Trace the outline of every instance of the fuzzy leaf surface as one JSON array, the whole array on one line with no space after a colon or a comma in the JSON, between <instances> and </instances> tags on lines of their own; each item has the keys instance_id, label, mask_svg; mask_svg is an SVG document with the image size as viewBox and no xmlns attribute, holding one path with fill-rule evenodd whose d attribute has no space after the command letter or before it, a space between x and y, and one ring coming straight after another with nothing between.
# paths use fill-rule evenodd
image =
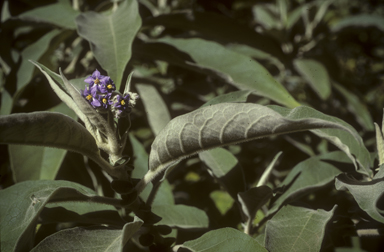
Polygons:
<instances>
[{"instance_id":1,"label":"fuzzy leaf surface","mask_svg":"<svg viewBox=\"0 0 384 252\"><path fill-rule=\"evenodd\" d=\"M217 72L226 77L227 81L239 89L255 91L256 94L264 96L288 107L295 107L300 105L288 92L284 87L284 86L274 79L272 75L259 63L250 57L229 50L217 43L196 38L190 39L176 39L168 37L158 40L161 42L166 43L175 47L179 50L188 54L199 66L217 71Z\"/></svg>"},{"instance_id":2,"label":"fuzzy leaf surface","mask_svg":"<svg viewBox=\"0 0 384 252\"><path fill-rule=\"evenodd\" d=\"M199 152L217 147L244 142L267 136L282 134L319 128L332 128L345 130L347 134L354 136L353 132L342 124L326 120L315 118L311 118L310 114L299 119L289 119L282 115L267 107L255 104L223 103L201 108L189 113L175 118L165 127L155 139L152 145L149 160L149 170L159 172L175 164L181 160ZM292 113L299 111L304 108L300 107L292 110Z\"/></svg>"},{"instance_id":3,"label":"fuzzy leaf surface","mask_svg":"<svg viewBox=\"0 0 384 252\"><path fill-rule=\"evenodd\" d=\"M35 252L48 252L53 251L57 252L72 251L80 250L86 252L112 252L123 251L124 246L128 241L140 228L143 223L143 221L138 218L136 216L133 222L125 224L122 230L100 229L91 229L77 227L63 230L53 234L53 235L47 237L36 246L32 251Z\"/></svg>"},{"instance_id":4,"label":"fuzzy leaf surface","mask_svg":"<svg viewBox=\"0 0 384 252\"><path fill-rule=\"evenodd\" d=\"M124 70L131 57L131 45L135 36L141 25L141 19L139 14L137 1L133 0L125 0L117 9L116 11L109 15L105 15L94 12L88 12L80 14L76 19L77 26L79 35L89 41L93 52L97 60L102 67L114 81L116 85L116 89L119 90L121 83Z\"/></svg>"},{"instance_id":5,"label":"fuzzy leaf surface","mask_svg":"<svg viewBox=\"0 0 384 252\"><path fill-rule=\"evenodd\" d=\"M53 4L48 5L35 8L29 11L25 12L18 16L20 19L29 21L42 22L49 23L61 27L74 30L76 29L75 20L76 16L80 14L80 12L73 9L69 0L60 0Z\"/></svg>"},{"instance_id":6,"label":"fuzzy leaf surface","mask_svg":"<svg viewBox=\"0 0 384 252\"><path fill-rule=\"evenodd\" d=\"M377 206L379 201L382 200L384 192L384 179L382 178L375 179L371 181L365 182L359 181L347 176L346 174L340 174L336 179L335 186L337 190L348 190L352 195L362 210L363 210L370 216L374 219L379 222L384 223L384 216L380 212Z\"/></svg>"},{"instance_id":7,"label":"fuzzy leaf surface","mask_svg":"<svg viewBox=\"0 0 384 252\"><path fill-rule=\"evenodd\" d=\"M232 228L222 228L205 233L204 235L194 240L188 241L184 243L181 247L186 248L194 252L204 251L205 252L214 252L218 251L223 252L232 252L236 251L249 252L267 252L267 250L258 243L257 244L256 240L240 231Z\"/></svg>"},{"instance_id":8,"label":"fuzzy leaf surface","mask_svg":"<svg viewBox=\"0 0 384 252\"><path fill-rule=\"evenodd\" d=\"M19 144L45 146L65 149L80 153L87 156L92 157L100 154L96 144L95 140L83 126L69 117L60 113L50 112L34 112L32 113L23 113L0 117L0 143L7 144Z\"/></svg>"},{"instance_id":9,"label":"fuzzy leaf surface","mask_svg":"<svg viewBox=\"0 0 384 252\"><path fill-rule=\"evenodd\" d=\"M320 251L321 245L324 235L326 225L332 217L336 207L327 212L327 211L320 209L316 211L311 209L291 206L286 206L279 211L272 219L267 222L265 237L265 246L270 252L281 251L305 251L312 252Z\"/></svg>"},{"instance_id":10,"label":"fuzzy leaf surface","mask_svg":"<svg viewBox=\"0 0 384 252\"><path fill-rule=\"evenodd\" d=\"M33 244L33 239L35 231L35 226L40 213L49 201L66 200L70 198L81 198L86 201L97 195L92 190L79 184L66 181L46 181L40 180L38 181L27 181L16 184L6 189L0 191L0 220L1 242L3 251L29 251Z\"/></svg>"}]
</instances>

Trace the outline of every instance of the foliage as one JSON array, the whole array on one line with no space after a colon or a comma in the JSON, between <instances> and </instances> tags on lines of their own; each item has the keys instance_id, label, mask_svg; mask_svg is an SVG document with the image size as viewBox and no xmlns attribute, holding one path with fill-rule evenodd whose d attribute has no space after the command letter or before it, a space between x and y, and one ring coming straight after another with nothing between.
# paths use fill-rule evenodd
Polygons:
<instances>
[{"instance_id":1,"label":"foliage","mask_svg":"<svg viewBox=\"0 0 384 252\"><path fill-rule=\"evenodd\" d=\"M377 1L284 0L268 1L233 0L223 1L176 1L132 0L110 1L49 0L43 1L9 0L2 3L0 36L2 41L0 79L1 96L0 139L1 156L0 185L0 230L1 248L5 251L335 251L379 251L383 249L384 198L384 123L373 123L382 120L384 57L384 6Z\"/></svg>"}]
</instances>

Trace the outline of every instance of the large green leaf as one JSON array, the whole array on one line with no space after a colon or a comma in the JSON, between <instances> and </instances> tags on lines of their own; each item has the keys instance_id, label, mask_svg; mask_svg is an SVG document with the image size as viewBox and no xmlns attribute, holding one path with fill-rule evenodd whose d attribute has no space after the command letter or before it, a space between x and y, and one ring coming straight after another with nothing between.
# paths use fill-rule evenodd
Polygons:
<instances>
[{"instance_id":1,"label":"large green leaf","mask_svg":"<svg viewBox=\"0 0 384 252\"><path fill-rule=\"evenodd\" d=\"M358 123L367 130L369 131L373 131L374 129L374 125L373 120L368 109L365 105L359 98L359 97L339 84L333 83L333 85L345 98L347 102L347 108L355 117Z\"/></svg>"},{"instance_id":2,"label":"large green leaf","mask_svg":"<svg viewBox=\"0 0 384 252\"><path fill-rule=\"evenodd\" d=\"M0 143L11 144L20 144L44 146L66 149L86 155L90 157L94 157L100 154L94 139L84 127L71 118L60 113L50 112L34 112L32 113L23 113L0 117Z\"/></svg>"},{"instance_id":3,"label":"large green leaf","mask_svg":"<svg viewBox=\"0 0 384 252\"><path fill-rule=\"evenodd\" d=\"M27 181L16 184L6 189L0 191L0 220L1 242L3 251L29 251L33 245L33 241L37 220L40 213L49 201L61 201L77 199L79 198L84 201L91 201L93 197L98 197L93 191L86 187L72 182L64 181L46 181L41 180L37 181Z\"/></svg>"},{"instance_id":4,"label":"large green leaf","mask_svg":"<svg viewBox=\"0 0 384 252\"><path fill-rule=\"evenodd\" d=\"M247 252L267 252L267 250L259 244L251 237L243 233L238 230L231 228L224 228L215 230L208 232L202 236L194 240L188 241L184 243L181 247L186 248L194 252L204 251L205 252L232 252L236 251Z\"/></svg>"},{"instance_id":5,"label":"large green leaf","mask_svg":"<svg viewBox=\"0 0 384 252\"><path fill-rule=\"evenodd\" d=\"M348 127L340 123L328 120L324 120L312 117L311 114L307 114L299 119L296 119L290 116L307 108L301 107L291 110L288 116L284 116L267 107L255 104L222 103L198 109L185 115L174 118L155 139L152 145L149 160L149 166L150 170L145 176L143 180L138 184L137 188L139 192L152 180L154 176L174 165L181 160L199 152L217 147L244 142L267 136L282 134L319 128L334 128L338 134L340 129L345 130L347 135L351 133L351 138L359 136Z\"/></svg>"},{"instance_id":6,"label":"large green leaf","mask_svg":"<svg viewBox=\"0 0 384 252\"><path fill-rule=\"evenodd\" d=\"M347 174L340 174L336 179L335 185L337 190L348 190L352 195L362 210L363 210L370 216L377 221L384 223L384 216L380 212L377 206L379 199L383 197L384 191L384 178L378 178L371 181L365 182L359 181L346 175Z\"/></svg>"},{"instance_id":7,"label":"large green leaf","mask_svg":"<svg viewBox=\"0 0 384 252\"><path fill-rule=\"evenodd\" d=\"M152 211L163 219L157 224L162 225L167 225L173 227L183 228L187 229L198 228L207 228L209 223L208 218L204 211L194 207L183 205L163 205L153 204Z\"/></svg>"},{"instance_id":8,"label":"large green leaf","mask_svg":"<svg viewBox=\"0 0 384 252\"><path fill-rule=\"evenodd\" d=\"M271 99L278 103L282 104L288 107L295 107L300 105L279 82L275 80L269 72L260 64L250 57L229 50L217 43L196 38L192 39L177 39L168 37L157 40L159 41L174 46L179 50L186 53L201 67L214 70L226 77L227 81L240 89L255 91L254 93Z\"/></svg>"},{"instance_id":9,"label":"large green leaf","mask_svg":"<svg viewBox=\"0 0 384 252\"><path fill-rule=\"evenodd\" d=\"M205 37L221 43L233 43L244 44L258 49L266 53L274 56L280 58L284 57L281 47L277 41L267 35L255 32L247 26L235 22L234 18L229 18L224 15L219 15L213 12L199 12L180 12L157 16L153 18L149 18L144 21L144 25L163 25L168 28L187 30L191 30L200 33Z\"/></svg>"},{"instance_id":10,"label":"large green leaf","mask_svg":"<svg viewBox=\"0 0 384 252\"><path fill-rule=\"evenodd\" d=\"M117 90L119 90L123 75L124 70L131 57L131 45L133 40L141 25L141 19L138 10L138 5L136 0L125 0L111 15L105 15L94 12L88 12L80 14L76 19L79 35L81 36L90 42L91 48L98 62L108 73L115 82Z\"/></svg>"},{"instance_id":11,"label":"large green leaf","mask_svg":"<svg viewBox=\"0 0 384 252\"><path fill-rule=\"evenodd\" d=\"M18 16L20 19L29 21L42 22L49 23L61 27L74 30L76 29L75 20L76 16L80 14L80 12L73 9L69 0L59 0L56 3L32 9L32 10L25 12Z\"/></svg>"},{"instance_id":12,"label":"large green leaf","mask_svg":"<svg viewBox=\"0 0 384 252\"><path fill-rule=\"evenodd\" d=\"M171 117L167 107L161 96L154 86L144 84L137 84L136 87L142 100L147 113L148 117L149 124L151 128L155 135L158 135L159 133L166 125L171 119Z\"/></svg>"},{"instance_id":13,"label":"large green leaf","mask_svg":"<svg viewBox=\"0 0 384 252\"><path fill-rule=\"evenodd\" d=\"M319 62L314 60L308 59L295 59L293 63L297 71L306 79L313 90L318 94L321 99L326 100L331 93L331 85L329 76L327 71L325 67Z\"/></svg>"},{"instance_id":14,"label":"large green leaf","mask_svg":"<svg viewBox=\"0 0 384 252\"><path fill-rule=\"evenodd\" d=\"M19 182L27 180L35 180L46 179L51 180L55 179L56 175L67 152L66 150L53 148L24 145L9 145L8 147L13 178L15 182ZM68 108L65 104L62 103L51 109L52 112L57 112L69 115L76 121L76 116L74 112Z\"/></svg>"},{"instance_id":15,"label":"large green leaf","mask_svg":"<svg viewBox=\"0 0 384 252\"><path fill-rule=\"evenodd\" d=\"M55 251L53 252L76 251L80 250L86 252L123 252L124 246L135 233L139 230L143 223L143 221L138 218L136 216L133 222L125 224L122 230L102 229L103 228L98 229L90 228L89 229L77 227L60 231L52 235L47 237L36 246L32 251L35 252L48 252Z\"/></svg>"},{"instance_id":16,"label":"large green leaf","mask_svg":"<svg viewBox=\"0 0 384 252\"><path fill-rule=\"evenodd\" d=\"M348 157L352 160L357 170L365 175L372 176L372 172L370 169L371 164L370 155L363 142L361 138L353 127L338 118L326 115L314 109L307 107L303 106L298 108L294 110L287 109L282 107L270 105L272 106L267 106L272 109L288 119L297 120L307 118L316 118L327 121L330 123L335 123L349 130L345 131L341 131L332 129L322 129L310 130L315 134L321 137L326 139L335 145L341 150L346 153Z\"/></svg>"},{"instance_id":17,"label":"large green leaf","mask_svg":"<svg viewBox=\"0 0 384 252\"><path fill-rule=\"evenodd\" d=\"M363 27L363 28L372 26L377 28L381 30L382 31L384 31L384 20L383 16L379 15L365 14L358 14L360 15L350 16L340 20L332 25L332 31L336 32L341 30L345 28L354 27Z\"/></svg>"},{"instance_id":18,"label":"large green leaf","mask_svg":"<svg viewBox=\"0 0 384 252\"><path fill-rule=\"evenodd\" d=\"M21 54L22 60L20 67L17 73L17 90L21 90L24 86L28 84L33 76L34 68L32 64L27 60L34 60L36 61L40 59L42 55L46 52L49 47L51 40L60 33L59 30L56 29L49 32L42 37L37 41L24 49Z\"/></svg>"},{"instance_id":19,"label":"large green leaf","mask_svg":"<svg viewBox=\"0 0 384 252\"><path fill-rule=\"evenodd\" d=\"M337 175L342 172L332 165L322 161L317 157L312 157L295 166L292 170L284 180L281 185L289 186L287 190L274 202L268 213L270 214L276 212L282 204L297 197L307 194L316 188L320 188L332 182Z\"/></svg>"},{"instance_id":20,"label":"large green leaf","mask_svg":"<svg viewBox=\"0 0 384 252\"><path fill-rule=\"evenodd\" d=\"M336 207L328 212L321 209L315 211L315 210L291 206L286 206L279 211L272 219L267 222L265 237L265 246L270 252L281 251L289 252L290 251L320 251L325 231L325 227L332 217Z\"/></svg>"}]
</instances>

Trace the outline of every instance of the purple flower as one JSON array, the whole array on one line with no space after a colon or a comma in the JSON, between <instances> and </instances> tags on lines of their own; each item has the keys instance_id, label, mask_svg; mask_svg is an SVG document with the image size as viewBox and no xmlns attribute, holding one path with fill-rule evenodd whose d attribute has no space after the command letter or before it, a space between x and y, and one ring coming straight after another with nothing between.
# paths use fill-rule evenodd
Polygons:
<instances>
[{"instance_id":1,"label":"purple flower","mask_svg":"<svg viewBox=\"0 0 384 252\"><path fill-rule=\"evenodd\" d=\"M82 92L82 96L95 108L97 108L101 106L100 97L96 92L96 90L94 89L90 89L85 86L85 90Z\"/></svg>"},{"instance_id":2,"label":"purple flower","mask_svg":"<svg viewBox=\"0 0 384 252\"><path fill-rule=\"evenodd\" d=\"M101 106L105 109L107 109L110 104L110 101L111 95L109 92L107 95L103 96L98 96L100 97L99 100L101 104Z\"/></svg>"},{"instance_id":3,"label":"purple flower","mask_svg":"<svg viewBox=\"0 0 384 252\"><path fill-rule=\"evenodd\" d=\"M130 111L131 109L129 102L130 100L130 96L131 95L127 94L123 97L122 95L118 94L116 94L109 102L110 105L112 105L112 110L115 114L116 119L117 118L126 116Z\"/></svg>"},{"instance_id":4,"label":"purple flower","mask_svg":"<svg viewBox=\"0 0 384 252\"><path fill-rule=\"evenodd\" d=\"M106 81L104 82L106 83L102 83L99 85L97 85L98 87L99 92L104 93L111 93L111 92L116 90L116 87L114 83L111 78L107 76L108 77Z\"/></svg>"},{"instance_id":5,"label":"purple flower","mask_svg":"<svg viewBox=\"0 0 384 252\"><path fill-rule=\"evenodd\" d=\"M91 87L95 85L106 84L108 80L110 77L99 74L101 73L96 69L91 76L87 77L84 81L89 84L89 87Z\"/></svg>"}]
</instances>

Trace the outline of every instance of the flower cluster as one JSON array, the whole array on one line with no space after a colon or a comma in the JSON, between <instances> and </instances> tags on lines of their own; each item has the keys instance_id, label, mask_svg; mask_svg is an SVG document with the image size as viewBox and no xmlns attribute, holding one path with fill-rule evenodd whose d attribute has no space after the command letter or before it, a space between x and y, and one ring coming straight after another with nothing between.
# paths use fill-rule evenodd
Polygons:
<instances>
[{"instance_id":1,"label":"flower cluster","mask_svg":"<svg viewBox=\"0 0 384 252\"><path fill-rule=\"evenodd\" d=\"M123 95L120 92L116 91L116 87L114 83L110 77L101 75L99 71L96 69L91 76L87 77L85 81L89 86L85 85L85 89L82 92L82 96L99 112L106 112L109 108L116 118L125 117L130 113L132 108L136 103L138 96L136 93L129 92Z\"/></svg>"}]
</instances>

